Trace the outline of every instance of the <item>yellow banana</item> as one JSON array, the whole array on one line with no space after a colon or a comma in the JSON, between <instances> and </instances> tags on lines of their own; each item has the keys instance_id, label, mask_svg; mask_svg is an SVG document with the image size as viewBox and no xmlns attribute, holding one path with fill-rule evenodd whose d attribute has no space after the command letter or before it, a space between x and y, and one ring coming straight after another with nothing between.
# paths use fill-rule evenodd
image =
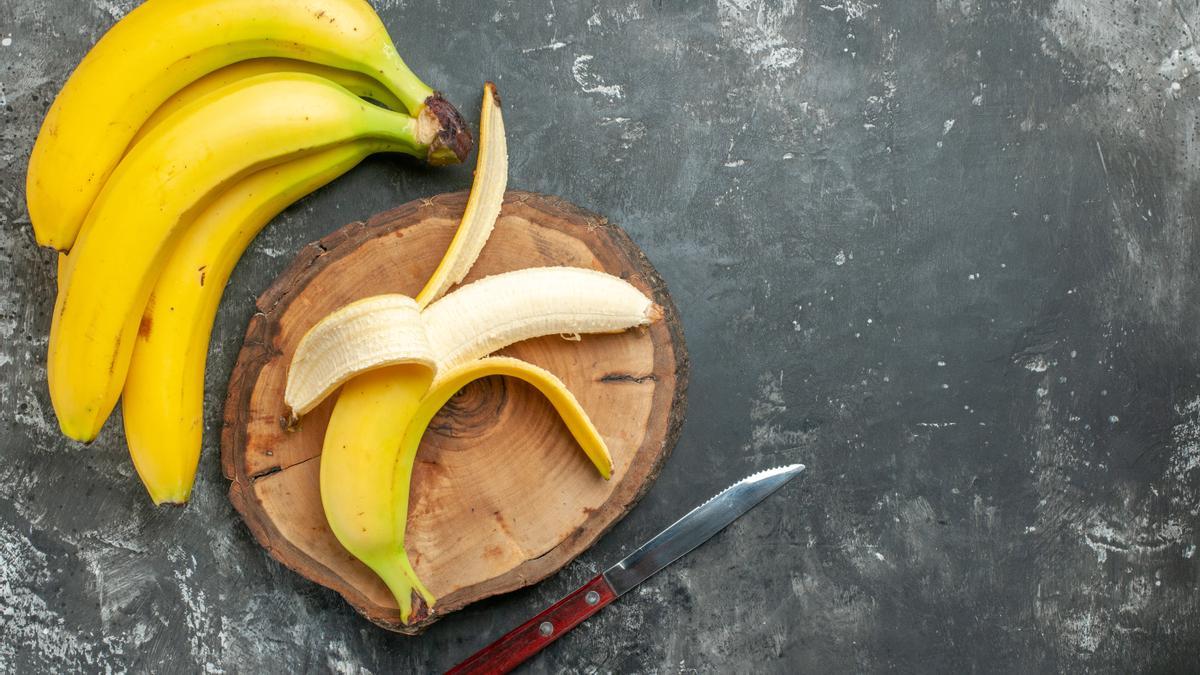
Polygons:
<instances>
[{"instance_id":1,"label":"yellow banana","mask_svg":"<svg viewBox=\"0 0 1200 675\"><path fill-rule=\"evenodd\" d=\"M431 370L419 364L391 366L355 378L341 391L327 428L321 461L321 493L329 524L343 546L371 568L385 581L400 607L402 621L408 622L412 615L414 590L431 609L437 601L413 571L404 546L411 472L421 440L432 418L458 390L477 379L495 375L514 377L530 383L548 398L574 437L605 479L611 475L612 460L604 441L579 404L558 378L542 368L513 358L495 357L472 362L446 373L440 384L430 389Z\"/></svg>"},{"instance_id":2,"label":"yellow banana","mask_svg":"<svg viewBox=\"0 0 1200 675\"><path fill-rule=\"evenodd\" d=\"M202 448L204 376L212 325L226 284L241 255L261 229L289 205L348 171L371 153L390 150L384 142L360 141L324 150L254 174L231 187L198 215L174 248L157 281L140 326L123 389L122 404L125 435L134 466L154 503L184 504L189 498Z\"/></svg>"},{"instance_id":3,"label":"yellow banana","mask_svg":"<svg viewBox=\"0 0 1200 675\"><path fill-rule=\"evenodd\" d=\"M280 58L260 58L238 62L215 71L197 80L176 93L153 112L129 142L129 147L133 147L162 122L186 106L236 81L263 74L293 72L310 74L326 78L361 97L371 99L394 111L405 112L406 108L395 95L372 77L356 72L296 59Z\"/></svg>"},{"instance_id":4,"label":"yellow banana","mask_svg":"<svg viewBox=\"0 0 1200 675\"><path fill-rule=\"evenodd\" d=\"M191 105L163 123L128 154L106 184L85 222L77 244L64 267L52 322L48 359L50 394L64 434L81 442L93 439L111 411L123 385L135 337L151 290L171 248L193 216L232 183L254 172L317 151L356 140L379 140L395 149L422 157L429 151L430 129L422 129L416 119L369 104L324 78L295 73L256 76L236 82Z\"/></svg>"},{"instance_id":5,"label":"yellow banana","mask_svg":"<svg viewBox=\"0 0 1200 675\"><path fill-rule=\"evenodd\" d=\"M82 60L49 110L32 153L27 178L27 202L38 243L63 250L70 249L84 220L137 131L160 105L192 82L231 63L259 57L289 57L358 72L379 80L416 117L421 117L436 134L430 156L435 164L462 161L470 147L470 135L457 111L408 69L371 6L364 0L148 0L113 26Z\"/></svg>"}]
</instances>

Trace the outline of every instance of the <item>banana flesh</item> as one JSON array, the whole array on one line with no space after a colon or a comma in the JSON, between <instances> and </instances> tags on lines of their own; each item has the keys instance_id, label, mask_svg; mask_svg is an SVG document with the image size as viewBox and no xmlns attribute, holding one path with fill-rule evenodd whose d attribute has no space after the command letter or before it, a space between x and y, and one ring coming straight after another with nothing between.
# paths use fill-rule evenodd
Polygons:
<instances>
[{"instance_id":1,"label":"banana flesh","mask_svg":"<svg viewBox=\"0 0 1200 675\"><path fill-rule=\"evenodd\" d=\"M337 146L251 175L227 190L197 216L172 251L156 283L137 336L122 394L124 431L135 469L155 504L183 504L189 500L202 448L204 376L211 329L227 282L241 255L261 229L287 206L350 170L369 154L390 150L386 143L363 141Z\"/></svg>"},{"instance_id":2,"label":"banana flesh","mask_svg":"<svg viewBox=\"0 0 1200 675\"><path fill-rule=\"evenodd\" d=\"M438 347L438 373L443 372L517 342L547 335L621 332L629 328L646 325L661 318L661 309L631 284L615 276L588 269L560 267L523 269L491 276L464 286L428 307L422 315L430 342Z\"/></svg>"},{"instance_id":3,"label":"banana flesh","mask_svg":"<svg viewBox=\"0 0 1200 675\"><path fill-rule=\"evenodd\" d=\"M148 298L170 251L198 210L204 208L229 185L254 172L350 141L379 141L396 150L420 156L428 150L428 139L419 138L417 120L370 104L323 78L297 73L254 76L224 87L170 118L133 148L110 178L87 217L76 246L63 269L51 328L48 367L51 398L64 434L81 442L93 439L114 406L125 379L134 342Z\"/></svg>"},{"instance_id":4,"label":"banana flesh","mask_svg":"<svg viewBox=\"0 0 1200 675\"><path fill-rule=\"evenodd\" d=\"M365 0L323 0L314 3L291 0L148 0L114 25L82 60L49 110L30 159L26 190L28 207L38 243L62 250L71 248L86 217L137 132L156 109L188 84L229 64L260 57L295 58L355 72L377 79L416 117L422 117L435 134L429 154L436 164L463 160L472 142L460 115L409 70L397 52L379 18Z\"/></svg>"},{"instance_id":5,"label":"banana flesh","mask_svg":"<svg viewBox=\"0 0 1200 675\"><path fill-rule=\"evenodd\" d=\"M322 319L302 338L290 363L284 401L298 417L315 407L341 384L362 373L398 362L418 362L432 367L438 382L452 369L520 341L548 335L579 333L612 333L651 323L661 316L659 308L631 284L615 276L579 268L552 267L524 269L491 276L462 287L420 312L414 300L401 295L374 296L354 303Z\"/></svg>"},{"instance_id":6,"label":"banana flesh","mask_svg":"<svg viewBox=\"0 0 1200 675\"><path fill-rule=\"evenodd\" d=\"M294 419L309 411L345 382L358 374L384 366L405 363L419 363L434 372L438 358L426 335L419 308L415 300L403 295L384 295L367 298L350 304L325 317L301 339L291 363L285 389L285 399L291 407Z\"/></svg>"}]
</instances>

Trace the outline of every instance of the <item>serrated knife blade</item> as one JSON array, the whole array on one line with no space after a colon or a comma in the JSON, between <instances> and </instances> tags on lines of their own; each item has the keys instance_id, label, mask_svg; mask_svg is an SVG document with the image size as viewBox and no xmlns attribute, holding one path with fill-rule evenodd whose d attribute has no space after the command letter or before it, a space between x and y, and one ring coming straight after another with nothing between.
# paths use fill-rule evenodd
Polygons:
<instances>
[{"instance_id":1,"label":"serrated knife blade","mask_svg":"<svg viewBox=\"0 0 1200 675\"><path fill-rule=\"evenodd\" d=\"M688 513L625 558L561 600L447 672L457 675L469 673L507 673L628 591L709 539L803 471L805 465L793 464L755 473L730 486Z\"/></svg>"}]
</instances>

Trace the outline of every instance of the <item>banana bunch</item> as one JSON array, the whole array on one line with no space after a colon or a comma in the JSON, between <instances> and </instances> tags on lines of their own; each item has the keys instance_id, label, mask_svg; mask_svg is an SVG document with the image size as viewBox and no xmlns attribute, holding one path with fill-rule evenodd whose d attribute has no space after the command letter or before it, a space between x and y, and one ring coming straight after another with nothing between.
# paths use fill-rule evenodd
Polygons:
<instances>
[{"instance_id":1,"label":"banana bunch","mask_svg":"<svg viewBox=\"0 0 1200 675\"><path fill-rule=\"evenodd\" d=\"M437 411L463 386L484 376L502 375L525 380L545 395L603 478L610 479L614 464L604 440L562 381L546 370L514 358L486 356L515 342L545 335L618 332L661 319L661 309L630 284L614 276L591 270L560 267L526 269L490 276L440 296L466 276L496 223L507 184L507 150L499 101L489 83L481 117L480 146L474 183L461 224L441 264L416 299L401 295L376 296L354 302L323 318L301 338L290 364L284 396L295 420L340 388L324 437L320 473L320 493L329 525L343 547L377 573L395 597L404 623L413 617L414 591L429 609L436 600L413 570L404 547L411 473L422 436Z\"/></svg>"},{"instance_id":2,"label":"banana bunch","mask_svg":"<svg viewBox=\"0 0 1200 675\"><path fill-rule=\"evenodd\" d=\"M189 497L201 449L204 366L211 328L224 287L240 255L264 226L291 203L340 176L373 152L404 152L437 165L463 161L473 142L460 113L406 68L378 17L364 0L148 0L113 27L80 63L51 107L30 157L26 199L38 243L62 250L47 365L51 397L63 434L85 443L94 439L122 395L126 437L139 474L155 503L185 503Z\"/></svg>"}]
</instances>

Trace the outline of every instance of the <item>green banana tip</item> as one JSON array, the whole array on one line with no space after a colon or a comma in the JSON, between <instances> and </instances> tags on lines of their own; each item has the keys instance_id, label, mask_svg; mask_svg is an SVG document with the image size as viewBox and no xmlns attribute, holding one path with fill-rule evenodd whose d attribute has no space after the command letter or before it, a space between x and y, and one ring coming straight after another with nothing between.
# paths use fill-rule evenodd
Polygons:
<instances>
[{"instance_id":1,"label":"green banana tip","mask_svg":"<svg viewBox=\"0 0 1200 675\"><path fill-rule=\"evenodd\" d=\"M425 101L425 110L437 120L438 130L435 136L429 145L427 160L431 165L440 166L464 162L473 148L474 142L469 128L462 114L437 91Z\"/></svg>"}]
</instances>

